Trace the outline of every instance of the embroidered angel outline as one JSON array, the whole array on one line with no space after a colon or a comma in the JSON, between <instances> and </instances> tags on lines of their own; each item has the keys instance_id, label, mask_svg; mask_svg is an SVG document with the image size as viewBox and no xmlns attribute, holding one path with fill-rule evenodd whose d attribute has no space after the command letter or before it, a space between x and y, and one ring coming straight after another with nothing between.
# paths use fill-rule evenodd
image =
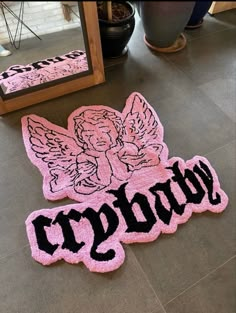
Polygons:
<instances>
[{"instance_id":1,"label":"embroidered angel outline","mask_svg":"<svg viewBox=\"0 0 236 313\"><path fill-rule=\"evenodd\" d=\"M148 167L159 166L161 155L167 158L167 148L163 141L163 128L155 112L141 94L134 92L129 97L122 113L108 107L100 105L96 106L82 107L74 111L68 119L68 130L53 124L42 118L35 115L29 115L22 118L23 137L27 153L32 163L38 167L44 178L43 189L45 197L50 200L58 200L67 196L72 199L80 201L80 195L90 195L105 188L110 186L113 180L128 181L134 172Z\"/></svg>"}]
</instances>

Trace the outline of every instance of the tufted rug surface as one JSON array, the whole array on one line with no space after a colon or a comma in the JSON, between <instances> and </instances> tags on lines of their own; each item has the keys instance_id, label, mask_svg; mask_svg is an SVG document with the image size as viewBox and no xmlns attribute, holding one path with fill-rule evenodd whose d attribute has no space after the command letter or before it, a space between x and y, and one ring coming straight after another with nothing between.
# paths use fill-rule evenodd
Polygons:
<instances>
[{"instance_id":1,"label":"tufted rug surface","mask_svg":"<svg viewBox=\"0 0 236 313\"><path fill-rule=\"evenodd\" d=\"M63 55L50 58L25 65L13 65L6 70L0 74L0 84L5 94L7 94L45 83L83 72L88 70L88 66L86 54L84 51L79 50L75 50Z\"/></svg>"},{"instance_id":2,"label":"tufted rug surface","mask_svg":"<svg viewBox=\"0 0 236 313\"><path fill-rule=\"evenodd\" d=\"M168 148L163 139L164 133L163 127L156 112L140 93L134 92L128 98L122 113L102 105L95 105L77 108L68 118L68 130L58 126L37 115L29 115L22 118L23 139L28 157L43 175L43 192L46 199L54 201L68 197L78 203L51 209L46 208L31 213L26 220L26 227L33 258L44 265L48 265L62 259L70 263L83 262L90 271L99 272L107 272L117 269L124 262L125 256L123 245L138 242L148 242L156 240L161 233L172 234L177 230L178 225L187 222L193 213L201 213L208 210L214 213L220 213L227 207L228 197L221 188L216 172L205 157L196 156L186 161L178 157L168 158Z\"/></svg>"}]
</instances>

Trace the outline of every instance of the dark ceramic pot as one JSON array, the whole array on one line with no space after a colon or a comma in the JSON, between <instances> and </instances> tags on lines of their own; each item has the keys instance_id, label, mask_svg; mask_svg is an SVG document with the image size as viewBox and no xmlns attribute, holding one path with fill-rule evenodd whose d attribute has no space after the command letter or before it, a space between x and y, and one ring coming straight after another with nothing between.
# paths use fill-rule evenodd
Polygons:
<instances>
[{"instance_id":1,"label":"dark ceramic pot","mask_svg":"<svg viewBox=\"0 0 236 313\"><path fill-rule=\"evenodd\" d=\"M116 58L121 56L127 52L127 45L131 37L134 30L135 24L135 20L134 16L135 12L134 6L129 2L116 1L119 3L121 3L128 8L130 12L130 16L118 22L111 22L104 20L99 19L100 32L101 38L103 57L108 58Z\"/></svg>"},{"instance_id":2,"label":"dark ceramic pot","mask_svg":"<svg viewBox=\"0 0 236 313\"><path fill-rule=\"evenodd\" d=\"M193 10L196 1L176 1L178 2L170 1L140 1L137 5L143 25L145 34L145 44L158 48L167 48L172 46L178 38L188 22ZM172 52L171 50L166 52ZM186 38L185 41L186 44Z\"/></svg>"},{"instance_id":3,"label":"dark ceramic pot","mask_svg":"<svg viewBox=\"0 0 236 313\"><path fill-rule=\"evenodd\" d=\"M204 17L208 11L213 1L196 1L192 14L187 24L187 27L185 28L195 28L201 26Z\"/></svg>"}]
</instances>

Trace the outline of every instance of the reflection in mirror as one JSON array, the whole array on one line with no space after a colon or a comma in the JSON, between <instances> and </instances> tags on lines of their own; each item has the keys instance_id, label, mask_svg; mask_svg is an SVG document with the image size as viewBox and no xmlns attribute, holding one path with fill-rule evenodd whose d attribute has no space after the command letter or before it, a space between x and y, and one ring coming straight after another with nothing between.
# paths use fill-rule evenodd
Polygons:
<instances>
[{"instance_id":1,"label":"reflection in mirror","mask_svg":"<svg viewBox=\"0 0 236 313\"><path fill-rule=\"evenodd\" d=\"M0 84L2 97L21 91L27 91L33 87L47 84L56 80L74 77L85 74L89 70L86 49L86 41L83 35L83 29L81 21L83 21L83 13L79 1L35 1L1 1L0 6L1 10L0 15L0 45L12 53L7 57L0 56Z\"/></svg>"}]
</instances>

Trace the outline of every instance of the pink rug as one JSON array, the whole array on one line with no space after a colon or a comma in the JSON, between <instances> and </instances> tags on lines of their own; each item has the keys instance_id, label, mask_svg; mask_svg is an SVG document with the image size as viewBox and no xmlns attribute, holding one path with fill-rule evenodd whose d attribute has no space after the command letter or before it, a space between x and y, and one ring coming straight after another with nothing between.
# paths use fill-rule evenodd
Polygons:
<instances>
[{"instance_id":1,"label":"pink rug","mask_svg":"<svg viewBox=\"0 0 236 313\"><path fill-rule=\"evenodd\" d=\"M35 86L58 79L80 73L88 70L87 58L85 52L80 50L75 50L63 55L50 58L25 65L14 65L10 67L4 72L0 73L0 85L2 85L5 94L18 91L27 88Z\"/></svg>"},{"instance_id":2,"label":"pink rug","mask_svg":"<svg viewBox=\"0 0 236 313\"><path fill-rule=\"evenodd\" d=\"M215 171L206 158L197 155L187 162L178 157L168 158L168 149L163 140L163 127L155 111L139 93L133 92L128 99L122 113L108 107L100 105L81 107L72 113L68 119L68 129L61 128L36 115L29 115L22 118L22 125L24 142L28 156L32 162L40 171L43 177L43 192L46 199L59 200L68 197L79 202L76 204L64 206L53 209L45 209L31 213L25 222L33 258L44 265L48 265L62 259L70 263L82 262L93 272L107 272L117 269L124 261L125 255L122 243L147 242L157 239L161 233L170 234L176 231L178 225L187 222L193 213L201 213L207 210L218 214L227 207L228 197L221 188Z\"/></svg>"}]
</instances>

